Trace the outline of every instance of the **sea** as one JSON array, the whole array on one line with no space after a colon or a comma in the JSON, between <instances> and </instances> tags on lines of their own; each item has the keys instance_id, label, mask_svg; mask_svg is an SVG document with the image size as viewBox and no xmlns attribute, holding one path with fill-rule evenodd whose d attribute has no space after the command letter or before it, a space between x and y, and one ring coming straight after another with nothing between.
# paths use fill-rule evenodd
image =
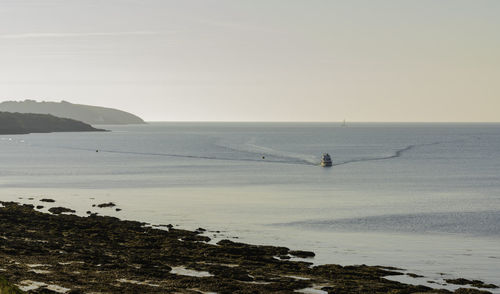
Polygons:
<instances>
[{"instance_id":1,"label":"sea","mask_svg":"<svg viewBox=\"0 0 500 294\"><path fill-rule=\"evenodd\" d=\"M56 205L76 209L78 215L85 215L87 211L160 225L171 224L184 229L206 228L214 243L223 238L247 243L277 245L316 252L316 257L306 260L317 264L332 263L346 265L359 264L391 266L423 276L419 278L404 276L389 278L406 282L450 289L459 287L447 284L444 279L462 277L500 285L500 124L432 123L348 123L345 127L340 123L252 123L154 122L143 125L101 126L110 132L57 133L18 135L0 135L0 200L39 204L42 198L56 199ZM332 156L333 167L320 167L321 154L326 152ZM123 210L97 208L92 205L111 201Z\"/></svg>"}]
</instances>

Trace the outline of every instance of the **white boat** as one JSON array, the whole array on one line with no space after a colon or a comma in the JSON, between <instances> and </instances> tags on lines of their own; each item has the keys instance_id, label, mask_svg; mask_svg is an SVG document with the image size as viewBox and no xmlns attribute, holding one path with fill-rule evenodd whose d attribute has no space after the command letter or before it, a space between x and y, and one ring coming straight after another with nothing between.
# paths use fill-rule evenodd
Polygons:
<instances>
[{"instance_id":1,"label":"white boat","mask_svg":"<svg viewBox=\"0 0 500 294\"><path fill-rule=\"evenodd\" d=\"M332 161L330 155L328 153L324 153L322 156L321 162L321 166L324 167L331 167L332 165Z\"/></svg>"}]
</instances>

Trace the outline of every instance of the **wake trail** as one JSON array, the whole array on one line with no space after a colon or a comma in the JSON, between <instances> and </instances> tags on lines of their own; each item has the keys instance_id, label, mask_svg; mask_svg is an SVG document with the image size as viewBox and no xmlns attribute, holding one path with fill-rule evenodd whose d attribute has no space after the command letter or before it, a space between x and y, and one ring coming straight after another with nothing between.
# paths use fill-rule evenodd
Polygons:
<instances>
[{"instance_id":1,"label":"wake trail","mask_svg":"<svg viewBox=\"0 0 500 294\"><path fill-rule=\"evenodd\" d=\"M242 144L237 144L229 142L225 142L221 140L215 143L216 146L223 148L230 151L241 152L260 156L264 156L278 158L283 160L276 160L276 162L293 162L298 164L311 165L318 165L319 163L317 160L316 156L309 155L285 151L281 150L277 150L272 148L255 144L257 138L252 138L246 142Z\"/></svg>"},{"instance_id":2,"label":"wake trail","mask_svg":"<svg viewBox=\"0 0 500 294\"><path fill-rule=\"evenodd\" d=\"M401 149L395 151L394 154L386 156L378 157L361 158L348 160L340 162L334 163L333 162L332 166L338 166L352 163L361 162L372 161L387 160L401 157L403 154L415 148L419 147L436 145L441 144L447 142L434 142L430 143L416 144L409 145Z\"/></svg>"},{"instance_id":3,"label":"wake trail","mask_svg":"<svg viewBox=\"0 0 500 294\"><path fill-rule=\"evenodd\" d=\"M30 146L47 148L48 147L53 148L75 150L95 152L95 151L107 153L152 156L160 156L178 158L213 160L223 161L244 162L254 162L265 163L284 164L301 165L316 166L321 165L319 161L306 160L295 157L283 155L279 156L282 160L251 158L235 158L211 156L195 155L184 154L164 153L147 152L125 151L105 149L99 149L83 148L64 146L47 146L30 144ZM359 158L351 159L339 162L334 162L331 166L339 166L359 162L387 160L398 158L403 156L407 152L419 147L429 146L452 142L454 141L440 141L442 142L437 142L418 144L413 144L397 150L391 155L376 157ZM226 146L223 147L236 151L243 151ZM276 157L278 156L276 154L265 154ZM276 150L268 149L274 152Z\"/></svg>"},{"instance_id":4,"label":"wake trail","mask_svg":"<svg viewBox=\"0 0 500 294\"><path fill-rule=\"evenodd\" d=\"M138 155L149 156L159 156L179 158L201 159L210 160L226 161L247 162L274 163L288 164L303 165L317 165L312 163L300 160L293 160L287 161L267 159L238 158L219 157L213 156L188 155L184 154L159 153L149 152L122 151L116 150L102 149L98 149L82 148L74 147L50 146L52 148L86 151L94 152L99 151L97 152L120 154ZM32 146L38 147L42 147L46 148L49 146L33 145Z\"/></svg>"}]
</instances>

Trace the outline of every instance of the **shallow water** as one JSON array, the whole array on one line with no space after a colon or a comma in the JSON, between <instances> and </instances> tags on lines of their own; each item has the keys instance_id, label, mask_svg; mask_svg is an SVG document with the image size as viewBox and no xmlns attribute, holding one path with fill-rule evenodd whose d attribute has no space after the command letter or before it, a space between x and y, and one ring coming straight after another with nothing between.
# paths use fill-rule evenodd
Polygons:
<instances>
[{"instance_id":1,"label":"shallow water","mask_svg":"<svg viewBox=\"0 0 500 294\"><path fill-rule=\"evenodd\" d=\"M17 199L22 196L24 202L37 203L42 196L57 199L56 204L74 208L82 215L96 203L114 201L123 211L117 212L112 209L98 209L99 213L146 221L156 224L174 223L186 228L204 227L221 233L210 232L206 235L217 238L237 238L246 242L284 245L297 249L313 250L318 253L315 262L350 264L379 264L402 267L430 278L441 279L442 273L500 284L500 147L500 124L351 124L344 128L336 124L202 123L154 123L146 126L104 126L114 132L36 134L12 136L0 135L0 193L2 199ZM332 153L335 166L331 168L318 167L322 152Z\"/></svg>"}]
</instances>

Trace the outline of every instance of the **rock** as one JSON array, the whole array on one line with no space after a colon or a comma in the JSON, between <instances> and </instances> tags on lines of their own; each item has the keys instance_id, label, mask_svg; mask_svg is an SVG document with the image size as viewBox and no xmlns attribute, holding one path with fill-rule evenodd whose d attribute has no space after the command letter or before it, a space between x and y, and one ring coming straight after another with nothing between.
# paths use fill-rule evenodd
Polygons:
<instances>
[{"instance_id":1,"label":"rock","mask_svg":"<svg viewBox=\"0 0 500 294\"><path fill-rule=\"evenodd\" d=\"M97 207L102 208L114 207L117 205L112 202L109 202L107 203L98 204Z\"/></svg>"},{"instance_id":2,"label":"rock","mask_svg":"<svg viewBox=\"0 0 500 294\"><path fill-rule=\"evenodd\" d=\"M471 283L473 281L466 280L468 279L459 278L457 279L445 279L446 282L451 284L460 285L466 285Z\"/></svg>"},{"instance_id":3,"label":"rock","mask_svg":"<svg viewBox=\"0 0 500 294\"><path fill-rule=\"evenodd\" d=\"M286 256L290 250L285 247L253 245L226 240L219 241L218 245L202 242L207 239L198 232L171 228L167 231L150 227L142 222L120 220L115 217L92 215L83 218L76 215L42 213L30 207L10 202L0 202L0 233L6 238L0 238L0 266L11 283L19 283L24 280L34 280L71 289L75 293L193 293L197 291L223 293L291 293L318 285L324 285L329 293L448 293L449 291L409 285L387 280L382 277L401 273L374 266L351 266L329 265L313 266L311 262L280 260L275 256ZM50 270L50 275L33 273L26 264L43 264L45 269ZM30 293L53 293L44 288ZM290 278L290 276L308 276L307 280ZM176 273L172 272L174 267L182 269ZM462 292L468 294L481 292Z\"/></svg>"},{"instance_id":4,"label":"rock","mask_svg":"<svg viewBox=\"0 0 500 294\"><path fill-rule=\"evenodd\" d=\"M209 242L211 239L208 237L207 236L191 235L192 236L187 236L182 238L181 240L184 241L189 241L194 242L192 241L203 242Z\"/></svg>"},{"instance_id":5,"label":"rock","mask_svg":"<svg viewBox=\"0 0 500 294\"><path fill-rule=\"evenodd\" d=\"M62 207L53 207L48 210L48 211L54 214L69 213L74 213L77 211L68 208Z\"/></svg>"},{"instance_id":6,"label":"rock","mask_svg":"<svg viewBox=\"0 0 500 294\"><path fill-rule=\"evenodd\" d=\"M290 254L297 257L304 258L311 258L315 256L315 253L310 251L294 250L295 251L290 251L289 254Z\"/></svg>"},{"instance_id":7,"label":"rock","mask_svg":"<svg viewBox=\"0 0 500 294\"><path fill-rule=\"evenodd\" d=\"M4 277L0 276L0 294L18 294L25 293L22 291L17 287L9 283Z\"/></svg>"},{"instance_id":8,"label":"rock","mask_svg":"<svg viewBox=\"0 0 500 294\"><path fill-rule=\"evenodd\" d=\"M52 199L43 198L45 199L42 199L39 201L44 202L53 203L56 201Z\"/></svg>"},{"instance_id":9,"label":"rock","mask_svg":"<svg viewBox=\"0 0 500 294\"><path fill-rule=\"evenodd\" d=\"M59 292L54 291L47 288L47 286L42 286L37 289L30 291L30 293L43 294L59 294Z\"/></svg>"},{"instance_id":10,"label":"rock","mask_svg":"<svg viewBox=\"0 0 500 294\"><path fill-rule=\"evenodd\" d=\"M41 205L37 205L36 208L38 209L42 209L45 207Z\"/></svg>"},{"instance_id":11,"label":"rock","mask_svg":"<svg viewBox=\"0 0 500 294\"><path fill-rule=\"evenodd\" d=\"M446 282L451 284L460 285L470 285L479 288L486 288L493 289L498 288L498 286L493 284L487 284L481 281L477 280L468 280L463 278L459 278L457 279L445 279Z\"/></svg>"},{"instance_id":12,"label":"rock","mask_svg":"<svg viewBox=\"0 0 500 294\"><path fill-rule=\"evenodd\" d=\"M456 290L452 293L461 294L491 294L491 292L487 291L477 290L479 289L464 288L460 288Z\"/></svg>"}]
</instances>

